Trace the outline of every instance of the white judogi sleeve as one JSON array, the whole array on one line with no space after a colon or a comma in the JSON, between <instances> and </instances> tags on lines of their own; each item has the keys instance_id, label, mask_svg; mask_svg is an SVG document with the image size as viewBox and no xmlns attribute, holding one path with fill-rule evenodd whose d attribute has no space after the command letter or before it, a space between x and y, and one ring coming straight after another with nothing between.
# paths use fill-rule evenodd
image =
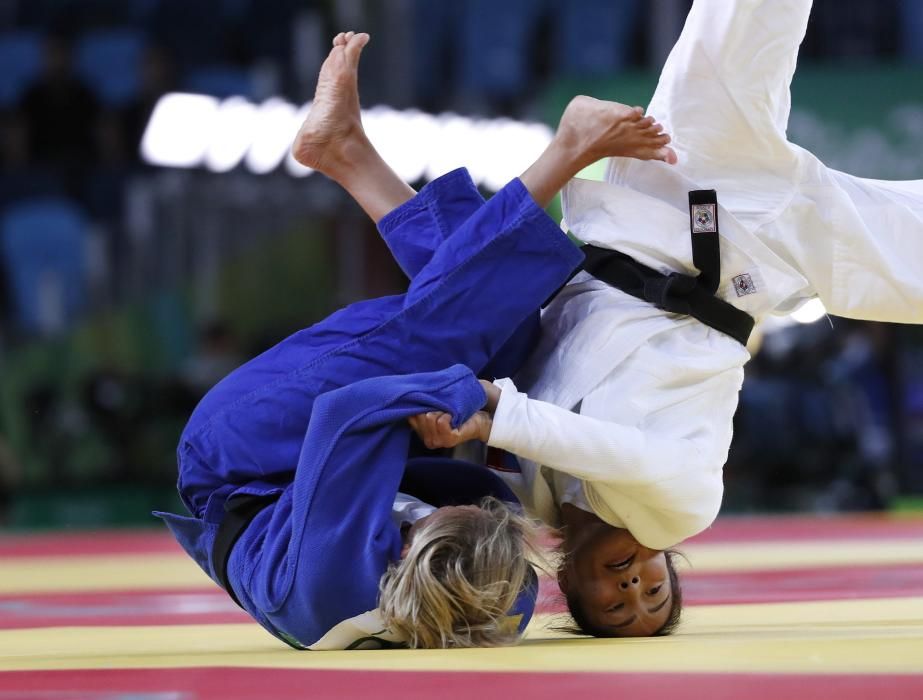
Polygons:
<instances>
[{"instance_id":1,"label":"white judogi sleeve","mask_svg":"<svg viewBox=\"0 0 923 700\"><path fill-rule=\"evenodd\" d=\"M630 416L617 414L609 397L627 388L631 380L618 372L584 402L595 415L578 414L519 392L511 380L500 380L501 395L488 444L518 454L522 473L503 476L531 514L555 525L558 521L558 508L565 500L594 513L612 526L628 528L640 543L656 549L666 549L706 529L715 519L723 497L722 466L730 439L729 427L738 384L724 376L717 380L727 391L697 390L674 392L664 388L651 392L652 403L670 404L657 419L630 426ZM574 498L574 484L560 477L561 473L581 481L583 493ZM715 421L701 411L705 403L714 404ZM624 402L626 413L637 407L633 402Z\"/></svg>"},{"instance_id":2,"label":"white judogi sleeve","mask_svg":"<svg viewBox=\"0 0 923 700\"><path fill-rule=\"evenodd\" d=\"M696 469L700 460L696 444L689 440L652 435L641 429L585 416L542 401L535 400L518 391L512 381L505 379L497 382L502 391L490 437L489 444L550 467L561 470L586 481L602 481L627 485L648 484L672 478L683 472Z\"/></svg>"}]
</instances>

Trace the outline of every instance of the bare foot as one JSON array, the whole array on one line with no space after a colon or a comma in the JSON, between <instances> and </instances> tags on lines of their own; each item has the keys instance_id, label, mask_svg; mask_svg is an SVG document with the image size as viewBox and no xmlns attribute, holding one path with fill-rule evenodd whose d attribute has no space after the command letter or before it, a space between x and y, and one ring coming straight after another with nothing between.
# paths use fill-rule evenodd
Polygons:
<instances>
[{"instance_id":1,"label":"bare foot","mask_svg":"<svg viewBox=\"0 0 923 700\"><path fill-rule=\"evenodd\" d=\"M605 157L619 156L647 160L658 160L673 164L677 161L676 153L666 145L671 141L669 134L663 133L663 127L650 116L645 116L642 107L630 107L620 103L604 101L585 96L577 96L570 102L561 119L558 131L559 136L588 160L588 164Z\"/></svg>"},{"instance_id":2,"label":"bare foot","mask_svg":"<svg viewBox=\"0 0 923 700\"><path fill-rule=\"evenodd\" d=\"M292 154L299 163L332 176L348 157L350 145L367 143L361 122L357 75L360 55L370 38L368 34L349 32L338 34L333 41L333 48L320 69L315 96L309 112L293 143Z\"/></svg>"}]
</instances>

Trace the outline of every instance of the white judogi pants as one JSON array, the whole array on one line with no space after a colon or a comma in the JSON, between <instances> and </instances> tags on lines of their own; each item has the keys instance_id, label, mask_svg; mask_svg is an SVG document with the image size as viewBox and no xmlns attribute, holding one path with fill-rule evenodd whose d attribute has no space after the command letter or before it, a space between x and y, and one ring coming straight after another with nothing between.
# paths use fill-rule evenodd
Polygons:
<instances>
[{"instance_id":1,"label":"white judogi pants","mask_svg":"<svg viewBox=\"0 0 923 700\"><path fill-rule=\"evenodd\" d=\"M673 136L683 174L699 184L718 189L719 202L778 255L806 277L812 288L803 294L817 293L831 314L863 319L912 323L923 323L923 181L891 182L859 178L827 168L816 157L787 140L786 131L790 108L789 88L812 4L810 0L695 0L681 36L667 60L649 110ZM626 182L626 170L622 161L613 161L608 174L609 182Z\"/></svg>"}]
</instances>

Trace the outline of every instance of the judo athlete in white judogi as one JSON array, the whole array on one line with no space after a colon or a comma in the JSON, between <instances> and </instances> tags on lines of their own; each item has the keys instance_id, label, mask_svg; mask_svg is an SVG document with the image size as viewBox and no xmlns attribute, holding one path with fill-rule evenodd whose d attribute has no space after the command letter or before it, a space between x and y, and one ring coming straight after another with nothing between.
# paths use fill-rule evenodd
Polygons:
<instances>
[{"instance_id":1,"label":"judo athlete in white judogi","mask_svg":"<svg viewBox=\"0 0 923 700\"><path fill-rule=\"evenodd\" d=\"M648 110L672 133L677 165L613 158L605 182L573 180L563 192L564 226L583 241L625 253L656 270L694 275L687 193L707 187L717 190L721 273L717 296L758 320L769 314L790 312L807 299L819 298L830 313L852 318L908 323L923 323L923 182L872 181L834 171L785 137L790 104L789 88L811 7L811 0L695 0L681 36L668 59ZM710 526L719 512L723 493L722 470L732 438L732 421L749 354L743 344L687 315L672 314L581 272L543 312L540 344L524 369L511 380L501 380L492 425L478 430L490 445L518 455L522 473L503 474L529 512L562 529L564 561L558 577L576 621L586 632L601 636L632 636L664 633L679 617L679 588L666 551ZM415 420L430 444L451 445L454 438L432 420Z\"/></svg>"}]
</instances>

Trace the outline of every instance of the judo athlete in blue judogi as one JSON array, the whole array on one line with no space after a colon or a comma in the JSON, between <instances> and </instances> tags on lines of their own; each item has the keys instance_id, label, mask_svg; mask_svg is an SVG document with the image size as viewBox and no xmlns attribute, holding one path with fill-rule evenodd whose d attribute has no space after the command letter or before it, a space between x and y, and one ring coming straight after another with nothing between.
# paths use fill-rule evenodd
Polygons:
<instances>
[{"instance_id":1,"label":"judo athlete in blue judogi","mask_svg":"<svg viewBox=\"0 0 923 700\"><path fill-rule=\"evenodd\" d=\"M516 179L484 205L466 171L455 171L435 181L382 222L381 231L412 280L407 294L357 303L294 335L232 373L211 390L196 409L183 434L179 450L179 491L194 519L163 515L185 548L211 577L219 581L211 555L226 505L244 494L267 501L232 547L227 570L228 581L241 605L269 631L296 646L310 647L337 624L377 607L381 576L401 555L403 540L391 512L408 457L411 431L406 418L427 411L445 411L462 422L485 405L485 394L475 375L500 349L512 331L561 286L581 260L580 254Z\"/></svg>"},{"instance_id":2,"label":"judo athlete in blue judogi","mask_svg":"<svg viewBox=\"0 0 923 700\"><path fill-rule=\"evenodd\" d=\"M357 303L294 335L232 373L209 392L192 415L179 443L179 492L192 517L160 514L189 555L268 631L297 648L353 648L369 640L429 647L491 645L514 642L533 612L536 578L525 558L529 550L529 524L497 503L431 509L422 503L408 509L398 490L409 457L410 417L432 411L448 414L458 427L484 407L487 396L475 375L492 360L510 363L503 345L570 276L583 257L541 208L586 163L611 154L669 158L661 128L635 110L585 104L566 113L554 141L532 167L485 203L464 169L447 174L416 194L396 179L362 132L356 89L358 59L368 35L340 34L320 74L314 105L293 146L294 157L341 183L378 224L382 235L411 281L406 294ZM433 512L404 529L396 512Z\"/></svg>"}]
</instances>

